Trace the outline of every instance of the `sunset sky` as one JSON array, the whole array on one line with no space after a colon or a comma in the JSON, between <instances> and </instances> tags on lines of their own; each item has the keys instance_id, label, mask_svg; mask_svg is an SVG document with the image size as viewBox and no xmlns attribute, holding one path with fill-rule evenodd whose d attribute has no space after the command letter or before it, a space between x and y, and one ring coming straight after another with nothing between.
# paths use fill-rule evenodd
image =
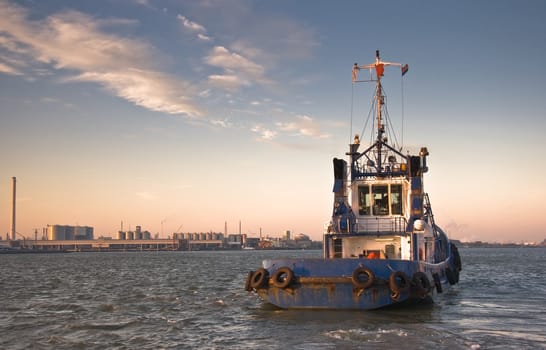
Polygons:
<instances>
[{"instance_id":1,"label":"sunset sky","mask_svg":"<svg viewBox=\"0 0 546 350\"><path fill-rule=\"evenodd\" d=\"M223 231L227 221L229 234L237 232L240 219L243 234L280 236L286 229L319 240L331 213L333 180L332 157L344 157L353 132L362 128L368 109L351 109L352 98L367 107L374 86L351 86L352 63L372 63L377 49L384 60L410 64L403 81L404 118L402 123L400 70L386 70L390 117L403 129L404 148L427 146L430 153L425 183L437 221L453 239L499 242L542 241L546 236L546 181L546 2L541 0L514 1L238 1L222 0L185 1L121 0L87 1L0 1L0 232L3 239L10 228L11 177L17 177L17 232L30 238L48 224L86 225L95 227L95 236L114 236L123 221L125 230L138 226L164 237L174 232Z\"/></svg>"}]
</instances>

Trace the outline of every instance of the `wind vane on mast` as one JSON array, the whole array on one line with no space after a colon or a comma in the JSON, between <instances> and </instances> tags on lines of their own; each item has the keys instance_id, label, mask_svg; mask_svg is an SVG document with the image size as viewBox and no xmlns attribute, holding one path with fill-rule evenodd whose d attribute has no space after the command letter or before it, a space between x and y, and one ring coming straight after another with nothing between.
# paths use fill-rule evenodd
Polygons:
<instances>
[{"instance_id":1,"label":"wind vane on mast","mask_svg":"<svg viewBox=\"0 0 546 350\"><path fill-rule=\"evenodd\" d=\"M364 82L380 80L384 73L384 66L396 66L401 67L401 71L402 77L408 72L409 68L408 64L395 63L391 62L384 62L380 60L379 50L376 50L376 62L368 65L360 66L356 63L354 63L352 73L352 82ZM357 80L359 69L370 69L370 80ZM372 69L375 68L376 74L376 79L373 79L372 74Z\"/></svg>"}]
</instances>

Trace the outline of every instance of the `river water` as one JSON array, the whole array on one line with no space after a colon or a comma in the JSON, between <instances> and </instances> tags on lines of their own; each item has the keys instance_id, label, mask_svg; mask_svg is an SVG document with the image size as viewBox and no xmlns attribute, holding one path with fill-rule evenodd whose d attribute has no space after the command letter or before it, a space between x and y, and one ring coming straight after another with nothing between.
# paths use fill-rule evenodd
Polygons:
<instances>
[{"instance_id":1,"label":"river water","mask_svg":"<svg viewBox=\"0 0 546 350\"><path fill-rule=\"evenodd\" d=\"M262 259L281 257L320 257L321 251L230 251L208 252L145 252L0 255L0 349L311 349L366 349L546 349L546 281L542 272L546 265L546 248L460 248L463 265L460 284L439 296L433 305L416 307L371 311L293 311L279 310L263 304L255 294L246 292L243 288L248 271L259 267Z\"/></svg>"}]
</instances>

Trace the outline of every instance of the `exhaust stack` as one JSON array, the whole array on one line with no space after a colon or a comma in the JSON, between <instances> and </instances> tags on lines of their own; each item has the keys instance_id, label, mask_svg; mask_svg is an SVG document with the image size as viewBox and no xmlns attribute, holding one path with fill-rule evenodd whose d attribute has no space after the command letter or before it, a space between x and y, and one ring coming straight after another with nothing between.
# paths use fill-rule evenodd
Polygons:
<instances>
[{"instance_id":1,"label":"exhaust stack","mask_svg":"<svg viewBox=\"0 0 546 350\"><path fill-rule=\"evenodd\" d=\"M11 239L15 241L16 239L16 177L12 177L12 206L11 235Z\"/></svg>"}]
</instances>

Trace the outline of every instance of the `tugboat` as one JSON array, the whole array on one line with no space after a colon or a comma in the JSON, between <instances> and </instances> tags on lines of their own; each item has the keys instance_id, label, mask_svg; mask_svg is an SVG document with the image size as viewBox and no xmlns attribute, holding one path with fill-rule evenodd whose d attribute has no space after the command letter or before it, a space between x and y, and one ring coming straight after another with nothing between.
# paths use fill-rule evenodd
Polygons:
<instances>
[{"instance_id":1,"label":"tugboat","mask_svg":"<svg viewBox=\"0 0 546 350\"><path fill-rule=\"evenodd\" d=\"M368 147L359 152L361 136L357 135L349 146L348 160L333 158L334 178L334 197L332 217L323 238L323 258L270 259L262 261L262 267L248 273L245 286L246 291L257 293L262 300L283 309L341 309L372 310L396 305L429 302L437 295L458 282L461 269L461 260L456 246L450 242L446 234L435 222L429 198L423 187L423 175L428 171L427 162L428 150L423 146L417 155L406 154L388 142L385 122L387 118L384 92L381 82L386 66L400 67L403 77L408 70L408 65L382 61L377 50L375 62L364 66L354 64L352 72L353 83L366 82L375 83L375 94L372 102L374 118L374 135ZM358 80L358 72L365 69L370 71L370 80Z\"/></svg>"}]
</instances>

